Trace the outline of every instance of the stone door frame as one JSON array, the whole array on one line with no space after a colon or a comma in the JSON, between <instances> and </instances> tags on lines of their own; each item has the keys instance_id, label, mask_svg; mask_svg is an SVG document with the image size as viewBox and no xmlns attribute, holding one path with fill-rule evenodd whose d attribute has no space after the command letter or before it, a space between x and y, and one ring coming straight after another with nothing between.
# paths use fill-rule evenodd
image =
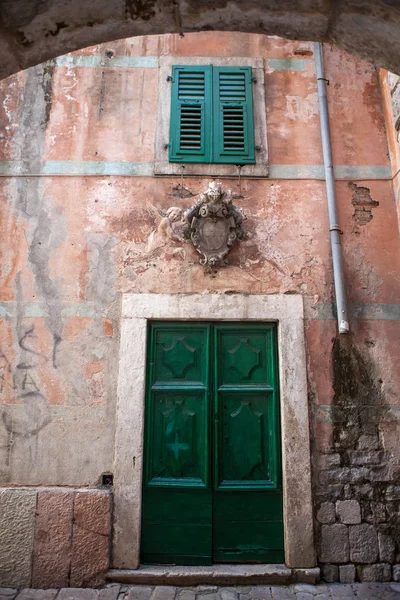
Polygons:
<instances>
[{"instance_id":1,"label":"stone door frame","mask_svg":"<svg viewBox=\"0 0 400 600\"><path fill-rule=\"evenodd\" d=\"M303 316L303 299L301 295L228 295L211 293L202 295L194 294L124 294L122 298L122 309L114 469L113 567L123 569L138 569L140 561L140 542L144 419L147 342L147 320L185 321L190 320L201 321L276 322L278 326L278 339L282 449L283 503L284 514L285 564L291 568L312 568L317 564L314 541L310 454L309 417L307 393L306 361Z\"/></svg>"}]
</instances>

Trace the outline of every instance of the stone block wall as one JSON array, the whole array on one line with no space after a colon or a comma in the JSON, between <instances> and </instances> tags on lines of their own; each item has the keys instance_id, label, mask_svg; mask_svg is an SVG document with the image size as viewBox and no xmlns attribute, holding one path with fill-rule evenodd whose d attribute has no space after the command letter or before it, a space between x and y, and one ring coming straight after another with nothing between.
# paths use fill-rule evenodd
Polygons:
<instances>
[{"instance_id":1,"label":"stone block wall","mask_svg":"<svg viewBox=\"0 0 400 600\"><path fill-rule=\"evenodd\" d=\"M377 527L376 524L361 522L361 507L359 502L355 500L345 500L334 503L323 501L317 514L320 532L320 561L322 568L322 577L328 582L352 583L357 580L364 581L381 581L400 580L400 565L396 564L396 545L395 540L386 523Z\"/></svg>"},{"instance_id":2,"label":"stone block wall","mask_svg":"<svg viewBox=\"0 0 400 600\"><path fill-rule=\"evenodd\" d=\"M111 494L106 490L55 488L4 488L0 490L0 528L2 532L2 542L0 548L0 586L11 587L29 587L46 588L96 586L104 584L104 575L109 566L111 519Z\"/></svg>"},{"instance_id":3,"label":"stone block wall","mask_svg":"<svg viewBox=\"0 0 400 600\"><path fill-rule=\"evenodd\" d=\"M318 556L323 578L329 582L351 583L355 581L400 581L400 465L395 453L395 448L399 438L400 429L391 410L385 405L385 395L376 368L371 360L366 357L370 354L350 339L341 339L333 343L333 372L334 392L332 412L333 428L330 452L320 454L318 462L318 478L316 482L316 516L319 545Z\"/></svg>"}]
</instances>

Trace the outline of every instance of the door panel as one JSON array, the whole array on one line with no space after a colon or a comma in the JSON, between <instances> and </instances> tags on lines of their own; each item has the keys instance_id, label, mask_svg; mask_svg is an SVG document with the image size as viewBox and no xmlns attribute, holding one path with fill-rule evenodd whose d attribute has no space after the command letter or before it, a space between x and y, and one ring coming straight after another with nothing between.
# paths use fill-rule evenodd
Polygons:
<instances>
[{"instance_id":1,"label":"door panel","mask_svg":"<svg viewBox=\"0 0 400 600\"><path fill-rule=\"evenodd\" d=\"M249 495L245 490L236 491L230 490L229 494L216 492L213 497L213 562L244 562L279 563L284 562L283 518L282 495L275 493L269 493L267 497L264 491L254 491Z\"/></svg>"},{"instance_id":2,"label":"door panel","mask_svg":"<svg viewBox=\"0 0 400 600\"><path fill-rule=\"evenodd\" d=\"M222 521L218 523L213 522L213 562L241 563L247 562L258 563L280 563L284 562L283 542L283 535L281 523L273 522L253 521L249 522L235 521L230 522Z\"/></svg>"},{"instance_id":3,"label":"door panel","mask_svg":"<svg viewBox=\"0 0 400 600\"><path fill-rule=\"evenodd\" d=\"M141 557L142 562L147 563L193 565L210 565L212 548L212 500L210 492L203 489L195 490L188 488L181 490L170 488L165 488L161 490L156 488L150 489L145 488L143 494Z\"/></svg>"},{"instance_id":4,"label":"door panel","mask_svg":"<svg viewBox=\"0 0 400 600\"><path fill-rule=\"evenodd\" d=\"M210 329L208 325L168 324L153 324L149 329L149 336L145 436L145 467L142 502L142 535L141 550L143 563L211 564L212 542L212 497L209 473L210 424L209 391Z\"/></svg>"},{"instance_id":5,"label":"door panel","mask_svg":"<svg viewBox=\"0 0 400 600\"><path fill-rule=\"evenodd\" d=\"M177 485L179 480L179 486L197 484L203 486L207 485L208 461L208 403L207 392L200 390L169 389L169 390L154 390L152 396L152 422L149 429L149 438L152 442L149 452L148 485Z\"/></svg>"},{"instance_id":6,"label":"door panel","mask_svg":"<svg viewBox=\"0 0 400 600\"><path fill-rule=\"evenodd\" d=\"M149 328L149 359L145 435L145 473L143 490L142 543L142 562L186 564L209 564L213 562L282 562L284 558L277 364L276 327L272 324L221 324L154 323Z\"/></svg>"},{"instance_id":7,"label":"door panel","mask_svg":"<svg viewBox=\"0 0 400 600\"><path fill-rule=\"evenodd\" d=\"M277 504L282 505L279 456L279 428L275 327L269 324L238 326L214 325L215 382L214 401L216 420L214 443L214 454L215 458L213 504L213 560L220 562L263 562L283 560L283 527L282 510L276 511Z\"/></svg>"},{"instance_id":8,"label":"door panel","mask_svg":"<svg viewBox=\"0 0 400 600\"><path fill-rule=\"evenodd\" d=\"M238 515L240 515L240 521L245 522L254 521L259 522L263 521L276 522L282 521L283 513L281 498L277 494L272 494L269 502L265 503L265 497L263 492L254 495L250 506L247 495L241 491L237 491L231 490L228 496L233 502L223 502L227 495L221 494L215 494L213 510L215 521L219 522L224 520L228 522L238 520Z\"/></svg>"},{"instance_id":9,"label":"door panel","mask_svg":"<svg viewBox=\"0 0 400 600\"><path fill-rule=\"evenodd\" d=\"M151 370L151 379L152 385L157 384L161 385L170 383L174 386L191 386L199 384L207 387L208 381L209 351L209 327L200 325L174 324L154 326L151 330L151 352L154 363Z\"/></svg>"},{"instance_id":10,"label":"door panel","mask_svg":"<svg viewBox=\"0 0 400 600\"><path fill-rule=\"evenodd\" d=\"M271 428L272 399L272 392L236 392L222 392L218 395L219 409L218 427L216 434L216 439L218 462L215 470L216 476L215 487L263 487L267 486L272 487L276 485L272 478L275 465L270 465L270 459L273 454Z\"/></svg>"},{"instance_id":11,"label":"door panel","mask_svg":"<svg viewBox=\"0 0 400 600\"><path fill-rule=\"evenodd\" d=\"M216 356L217 376L218 386L228 386L232 385L247 386L260 386L266 387L273 384L273 357L274 345L273 334L274 330L272 326L258 327L226 326L215 326L216 348L215 346Z\"/></svg>"}]
</instances>

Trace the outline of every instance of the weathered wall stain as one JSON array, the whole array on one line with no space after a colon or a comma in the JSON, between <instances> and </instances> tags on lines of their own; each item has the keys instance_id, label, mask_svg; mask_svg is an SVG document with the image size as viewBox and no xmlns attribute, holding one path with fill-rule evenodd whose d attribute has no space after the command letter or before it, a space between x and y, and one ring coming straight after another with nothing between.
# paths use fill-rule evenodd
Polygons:
<instances>
[{"instance_id":1,"label":"weathered wall stain","mask_svg":"<svg viewBox=\"0 0 400 600\"><path fill-rule=\"evenodd\" d=\"M260 1L202 1L187 0L179 6L184 31L220 30L240 32L241 31L300 39L322 40L331 44L337 44L346 51L353 52L367 60L375 60L376 64L396 71L399 60L396 45L398 36L396 4L388 1L364 0L363 5L355 4L350 7L341 3L316 2L311 0L296 3L291 0L266 4ZM127 0L119 2L114 8L103 2L92 2L83 9L79 2L72 0L68 7L62 2L50 6L42 2L29 3L27 7L18 3L7 3L3 10L3 20L9 43L3 44L5 55L4 65L1 72L3 77L64 52L97 44L122 36L146 35L153 36L162 33L178 31L174 8L179 3L164 0Z\"/></svg>"},{"instance_id":2,"label":"weathered wall stain","mask_svg":"<svg viewBox=\"0 0 400 600\"><path fill-rule=\"evenodd\" d=\"M41 211L37 213L35 227L33 231L29 249L28 258L32 271L35 277L35 283L38 291L41 297L46 303L48 311L47 326L54 336L55 342L62 339L62 335L63 321L61 313L61 294L58 281L55 277L50 275L50 260L52 255L65 238L65 227L62 214L62 209L50 206L46 210L42 204Z\"/></svg>"},{"instance_id":3,"label":"weathered wall stain","mask_svg":"<svg viewBox=\"0 0 400 600\"><path fill-rule=\"evenodd\" d=\"M103 314L114 300L116 293L115 287L117 280L117 275L112 254L113 249L117 242L115 238L109 234L96 233L88 235L87 242L88 242L89 278L86 289L86 299L94 301L99 316Z\"/></svg>"},{"instance_id":4,"label":"weathered wall stain","mask_svg":"<svg viewBox=\"0 0 400 600\"><path fill-rule=\"evenodd\" d=\"M320 543L319 555L328 578L334 571L334 563L356 562L357 575L363 580L365 563L381 562L394 564L400 550L399 521L399 500L393 492L400 489L400 470L398 461L381 434L387 423L396 422L385 393L387 387L386 372L376 364L377 349L375 340L368 337L357 342L352 335L332 338L333 393L331 411L333 424L332 453L325 457L324 469L319 475L319 484L316 488L316 510ZM375 578L390 577L390 568L385 567L383 576L377 566L373 571ZM328 542L336 537L336 542Z\"/></svg>"},{"instance_id":5,"label":"weathered wall stain","mask_svg":"<svg viewBox=\"0 0 400 600\"><path fill-rule=\"evenodd\" d=\"M10 361L4 352L0 347L0 396L5 390L6 386L12 389L14 388L12 381L12 365Z\"/></svg>"},{"instance_id":6,"label":"weathered wall stain","mask_svg":"<svg viewBox=\"0 0 400 600\"><path fill-rule=\"evenodd\" d=\"M65 234L61 207L54 207L43 194L42 183L38 178L19 178L15 183L15 187L11 184L10 193L14 200L16 210L27 222L27 237L29 241L28 260L35 278L36 289L47 305L48 311L47 324L57 341L62 338L62 318L60 310L60 294L57 283L49 272L49 263L51 254L63 241ZM18 117L20 125L14 148L14 159L26 164L27 171L34 174L40 172L46 143L45 136L51 112L52 92L52 79L55 63L49 62L27 71L25 83L23 103Z\"/></svg>"},{"instance_id":7,"label":"weathered wall stain","mask_svg":"<svg viewBox=\"0 0 400 600\"><path fill-rule=\"evenodd\" d=\"M361 435L370 435L377 438L379 419L385 415L385 399L383 389L383 381L378 377L374 376L375 367L374 362L368 354L367 349L373 345L373 340L367 340L364 351L358 348L351 338L342 336L335 339L332 346L333 364L333 385L334 393L333 402L335 411L334 444L335 450L343 453L342 459L345 466L349 464L349 458L348 451L357 450L357 443ZM371 420L371 409L374 413L374 420Z\"/></svg>"},{"instance_id":8,"label":"weathered wall stain","mask_svg":"<svg viewBox=\"0 0 400 600\"><path fill-rule=\"evenodd\" d=\"M54 270L53 263L57 250L65 247L68 224L58 203L60 198L46 193L43 180L32 178L9 183L10 197L14 202L16 213L26 229L26 261L15 277L16 318L12 325L16 361L12 352L8 353L2 348L1 370L2 400L7 403L3 410L0 431L0 452L3 460L0 475L1 483L12 481L15 470L19 471L20 482L67 481L74 471L82 473L92 464L93 474L89 478L94 482L105 465L96 465L97 460L90 459L89 448L99 444L101 439L106 445L113 434L112 424L114 419L112 386L116 370L117 352L108 350L115 347L117 336L107 334L105 342L102 326L104 295L95 293L97 305L101 306L94 324L77 337L71 326L71 319L67 319L67 328L64 332L63 301L70 296L61 284L65 274ZM20 131L14 151L19 158L28 161L31 169L37 169L45 148L45 135L41 128L46 122L41 120L44 113L43 96L41 92L32 98L37 104L38 114L31 118L35 130ZM94 428L86 435L88 452L78 460L81 464L74 467L75 458L70 455L71 438L84 432L85 427ZM104 412L90 417L90 413L77 423L73 412L67 411L61 418L55 409L60 403L70 407L103 407ZM39 301L45 312L44 326L25 316L25 305L27 300ZM57 452L50 452L54 458L46 467L42 448L49 443L49 438L58 439ZM34 111L25 97L26 112ZM33 296L29 284L31 272L33 279ZM117 318L118 309L110 313L111 319ZM113 331L118 332L118 326L113 326ZM89 481L85 474L82 481ZM113 283L109 289L113 295Z\"/></svg>"},{"instance_id":9,"label":"weathered wall stain","mask_svg":"<svg viewBox=\"0 0 400 600\"><path fill-rule=\"evenodd\" d=\"M125 10L127 18L134 20L136 20L140 18L144 20L148 20L155 16L156 13L154 9L156 4L156 0L125 0Z\"/></svg>"},{"instance_id":10,"label":"weathered wall stain","mask_svg":"<svg viewBox=\"0 0 400 600\"><path fill-rule=\"evenodd\" d=\"M9 377L8 388L15 400L16 408L11 404L2 411L2 421L8 436L6 459L6 465L9 469L5 478L9 479L12 467L13 452L16 435L26 439L29 446L28 456L33 457L35 443L30 443L51 420L46 392L42 384L42 367L50 358L37 348L38 340L34 324L25 320L23 313L23 305L25 293L21 270L15 276L15 297L17 302L16 335L16 348L17 364L10 370L10 359L7 368ZM63 238L63 227L61 211L50 204L43 194L42 183L38 178L22 178L10 183L9 190L16 215L25 222L25 234L28 245L27 264L34 277L36 293L45 303L47 309L46 324L53 338L53 346L48 352L54 365L56 365L57 348L62 338L63 321L60 306L60 296L57 284L51 276L49 263L52 251L59 246ZM32 69L26 72L23 99L18 116L19 126L13 145L13 158L25 165L28 172L35 173L40 172L45 148L45 133L51 114L53 61Z\"/></svg>"}]
</instances>

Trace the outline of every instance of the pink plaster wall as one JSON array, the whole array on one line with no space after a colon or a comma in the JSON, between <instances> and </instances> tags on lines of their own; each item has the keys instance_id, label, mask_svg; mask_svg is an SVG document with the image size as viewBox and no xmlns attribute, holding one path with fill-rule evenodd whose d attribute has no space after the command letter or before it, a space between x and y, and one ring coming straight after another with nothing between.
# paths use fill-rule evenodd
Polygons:
<instances>
[{"instance_id":1,"label":"pink plaster wall","mask_svg":"<svg viewBox=\"0 0 400 600\"><path fill-rule=\"evenodd\" d=\"M236 201L246 213L248 238L232 251L229 266L212 279L198 263L198 255L190 245L163 240L155 246L149 242L158 220L152 207L191 206L192 198L176 198L178 177L66 176L0 178L0 245L1 251L0 290L0 394L4 417L0 423L0 484L97 486L101 472L112 471L121 292L129 292L303 294L306 308L306 332L315 484L330 454L338 451L334 441L335 422L328 409L335 403L334 342L338 333L328 305L334 300L325 187L324 181L313 179L242 179L242 197ZM47 161L127 161L153 163L154 156L158 94L158 68L62 67L52 66L44 76L39 67L0 82L1 161L30 163L30 170L39 171ZM362 354L375 382L379 382L386 411L379 416L381 441L393 469L399 462L398 448L393 443L393 428L398 427L400 374L398 359L399 315L399 239L393 183L389 179L341 180L336 185L349 302L354 305L347 344ZM75 56L105 56L105 50L121 56L220 56L261 57L265 60L265 92L270 165L322 165L317 91L312 44L256 35L203 32L180 37L175 35L153 36L118 41L77 52ZM390 167L382 101L375 68L334 48L324 48L334 165ZM372 219L365 225L356 221L354 199L359 192L355 186L366 188L371 200L380 204L371 208ZM273 70L268 59L308 60L305 70ZM195 196L207 187L207 177L185 178L185 185ZM234 177L223 182L238 194L239 182ZM28 93L36 81L35 94Z\"/></svg>"}]
</instances>

